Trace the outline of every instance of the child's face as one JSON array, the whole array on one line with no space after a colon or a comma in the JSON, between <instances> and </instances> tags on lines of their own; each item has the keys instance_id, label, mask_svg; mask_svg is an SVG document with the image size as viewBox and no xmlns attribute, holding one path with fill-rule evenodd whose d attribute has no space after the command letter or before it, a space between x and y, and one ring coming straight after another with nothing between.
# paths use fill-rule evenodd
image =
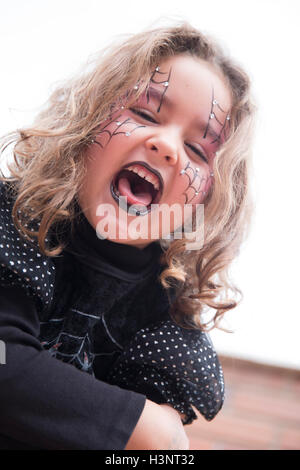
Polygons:
<instances>
[{"instance_id":1,"label":"child's face","mask_svg":"<svg viewBox=\"0 0 300 470\"><path fill-rule=\"evenodd\" d=\"M184 222L183 209L186 204L199 204L204 202L208 191L213 182L212 170L215 153L226 138L229 126L231 102L231 95L223 79L213 67L202 60L183 55L169 58L163 62L153 71L148 90L131 108L121 108L95 130L93 140L86 152L86 174L83 188L79 195L79 202L88 220L97 231L110 240L142 247L166 235L163 219L168 217L171 232ZM120 196L127 197L127 205L119 206ZM175 204L175 220L170 214L170 208ZM162 217L154 217L161 210ZM130 164L133 171L125 170ZM159 204L151 210L151 204Z\"/></svg>"}]
</instances>

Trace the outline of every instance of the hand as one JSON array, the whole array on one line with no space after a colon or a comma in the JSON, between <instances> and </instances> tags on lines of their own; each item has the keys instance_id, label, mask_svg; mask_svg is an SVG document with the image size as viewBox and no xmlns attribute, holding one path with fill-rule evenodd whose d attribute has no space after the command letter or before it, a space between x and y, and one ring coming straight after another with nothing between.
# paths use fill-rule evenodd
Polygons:
<instances>
[{"instance_id":1,"label":"hand","mask_svg":"<svg viewBox=\"0 0 300 470\"><path fill-rule=\"evenodd\" d=\"M138 422L126 446L125 450L189 450L189 442L181 421L181 417L179 413L169 405L165 404L159 405L149 400L146 400L146 404Z\"/></svg>"}]
</instances>

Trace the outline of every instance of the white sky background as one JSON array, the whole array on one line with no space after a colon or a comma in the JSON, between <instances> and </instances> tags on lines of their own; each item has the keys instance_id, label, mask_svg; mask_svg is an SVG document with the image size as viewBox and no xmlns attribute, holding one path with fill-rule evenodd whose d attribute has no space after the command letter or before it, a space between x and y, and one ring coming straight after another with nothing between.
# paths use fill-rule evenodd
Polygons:
<instances>
[{"instance_id":1,"label":"white sky background","mask_svg":"<svg viewBox=\"0 0 300 470\"><path fill-rule=\"evenodd\" d=\"M300 130L300 82L299 61L300 34L299 30L300 4L298 0L156 0L149 1L57 0L1 0L0 5L0 56L1 60L0 93L0 134L30 123L40 106L47 98L55 83L72 75L89 57L119 34L137 32L149 26L155 25L160 18L186 19L195 26L217 38L246 69L252 78L254 93L259 110L254 152L254 179L252 184L256 203L256 213L251 234L232 270L234 280L244 293L242 305L227 315L227 325L235 330L234 335L215 330L211 333L217 352L300 369L300 307L296 295L299 290L299 243L300 239L299 218L300 159L298 139Z\"/></svg>"}]
</instances>

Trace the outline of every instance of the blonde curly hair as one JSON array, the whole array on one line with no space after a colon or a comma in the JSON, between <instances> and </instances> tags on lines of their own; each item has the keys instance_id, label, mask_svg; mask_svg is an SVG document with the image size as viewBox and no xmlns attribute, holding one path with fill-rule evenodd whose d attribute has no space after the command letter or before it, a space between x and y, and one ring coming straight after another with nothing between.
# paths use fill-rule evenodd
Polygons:
<instances>
[{"instance_id":1,"label":"blonde curly hair","mask_svg":"<svg viewBox=\"0 0 300 470\"><path fill-rule=\"evenodd\" d=\"M20 129L3 137L1 155L9 144L14 144L13 161L7 165L11 175L5 177L2 171L0 180L7 181L16 196L12 214L15 225L25 237L36 237L41 252L50 257L59 255L65 246L58 238L56 246L47 246L47 234L59 222L73 221L76 215L76 200L85 175L85 151L94 129L110 115L112 107L126 95L128 101L138 98L127 94L138 81L140 94L144 91L154 68L162 60L177 54L188 54L203 59L217 68L222 74L232 94L231 128L226 141L217 153L214 163L214 184L205 201L205 216L204 243L201 249L188 252L185 244L192 242L184 238L160 241L163 251L161 262L165 265L159 278L165 289L176 288L176 297L171 306L170 314L182 327L208 330L220 325L220 321L225 312L235 307L239 301L235 298L242 292L231 283L228 270L248 232L252 207L249 186L249 172L251 157L251 142L255 108L250 97L250 80L246 73L225 54L215 42L188 24L184 23L175 26L159 28L133 35L102 51L99 59L90 64L87 71L66 82L52 93L46 106L30 128ZM35 232L27 228L30 220L39 220L39 229ZM212 309L215 315L208 321L204 320L204 312Z\"/></svg>"}]
</instances>

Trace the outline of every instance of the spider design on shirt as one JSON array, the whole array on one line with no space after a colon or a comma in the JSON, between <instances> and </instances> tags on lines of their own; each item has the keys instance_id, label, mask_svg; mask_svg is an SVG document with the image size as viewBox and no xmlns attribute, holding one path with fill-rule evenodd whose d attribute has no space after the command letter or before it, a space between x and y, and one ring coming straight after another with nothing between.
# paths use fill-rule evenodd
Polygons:
<instances>
[{"instance_id":1,"label":"spider design on shirt","mask_svg":"<svg viewBox=\"0 0 300 470\"><path fill-rule=\"evenodd\" d=\"M56 357L56 355L58 351L58 350L62 343L60 342L58 342L48 349L48 350L51 355L52 356ZM43 341L42 343L41 341L41 345L44 347L49 344L47 341Z\"/></svg>"},{"instance_id":2,"label":"spider design on shirt","mask_svg":"<svg viewBox=\"0 0 300 470\"><path fill-rule=\"evenodd\" d=\"M91 364L88 357L87 353L84 351L83 353L84 357L84 361L82 366L82 370L84 371L88 371L90 369L91 365Z\"/></svg>"},{"instance_id":3,"label":"spider design on shirt","mask_svg":"<svg viewBox=\"0 0 300 470\"><path fill-rule=\"evenodd\" d=\"M209 177L201 176L198 174L200 170L197 166L195 169L190 165L189 161L184 169L180 171L180 175L185 175L188 179L188 187L184 190L183 194L185 197L185 204L190 203L194 198L200 194L200 191L204 196L207 192L202 188L204 182L204 189L206 185L209 178L213 177L213 173L210 173ZM188 190L191 188L194 192L194 195L189 201L188 196Z\"/></svg>"},{"instance_id":4,"label":"spider design on shirt","mask_svg":"<svg viewBox=\"0 0 300 470\"><path fill-rule=\"evenodd\" d=\"M160 71L160 67L157 66L153 72L150 78L150 83L158 84L159 85L163 85L164 88L161 97L159 105L157 109L157 113L159 113L161 109L161 107L163 103L164 96L167 91L169 84L172 69L169 70L169 72L162 72ZM162 75L169 75L163 79L164 80L158 81L154 78L157 74ZM147 101L148 104L150 99L149 87L146 93Z\"/></svg>"},{"instance_id":5,"label":"spider design on shirt","mask_svg":"<svg viewBox=\"0 0 300 470\"><path fill-rule=\"evenodd\" d=\"M121 114L114 119L110 121L100 129L100 131L95 133L91 138L89 142L93 144L94 143L100 146L102 149L109 143L113 136L123 134L128 137L137 129L147 127L143 125L136 125L136 123L129 118L126 118L123 122L120 120ZM105 134L109 137L105 145L98 141L97 138ZM135 127L129 130L119 130L126 125L134 125ZM108 127L113 123L117 124L115 128L112 132Z\"/></svg>"},{"instance_id":6,"label":"spider design on shirt","mask_svg":"<svg viewBox=\"0 0 300 470\"><path fill-rule=\"evenodd\" d=\"M204 140L207 136L207 135L210 130L210 126L211 120L215 119L217 122L221 127L219 134L216 134L216 138L210 143L212 144L217 143L215 142L221 143L222 132L224 136L225 141L227 137L226 134L226 128L229 124L230 119L230 115L220 106L219 102L215 99L214 93L214 89L212 86L212 94L211 107L207 124L203 137ZM223 122L219 118L216 113L216 107L220 113L226 114L226 116Z\"/></svg>"}]
</instances>

